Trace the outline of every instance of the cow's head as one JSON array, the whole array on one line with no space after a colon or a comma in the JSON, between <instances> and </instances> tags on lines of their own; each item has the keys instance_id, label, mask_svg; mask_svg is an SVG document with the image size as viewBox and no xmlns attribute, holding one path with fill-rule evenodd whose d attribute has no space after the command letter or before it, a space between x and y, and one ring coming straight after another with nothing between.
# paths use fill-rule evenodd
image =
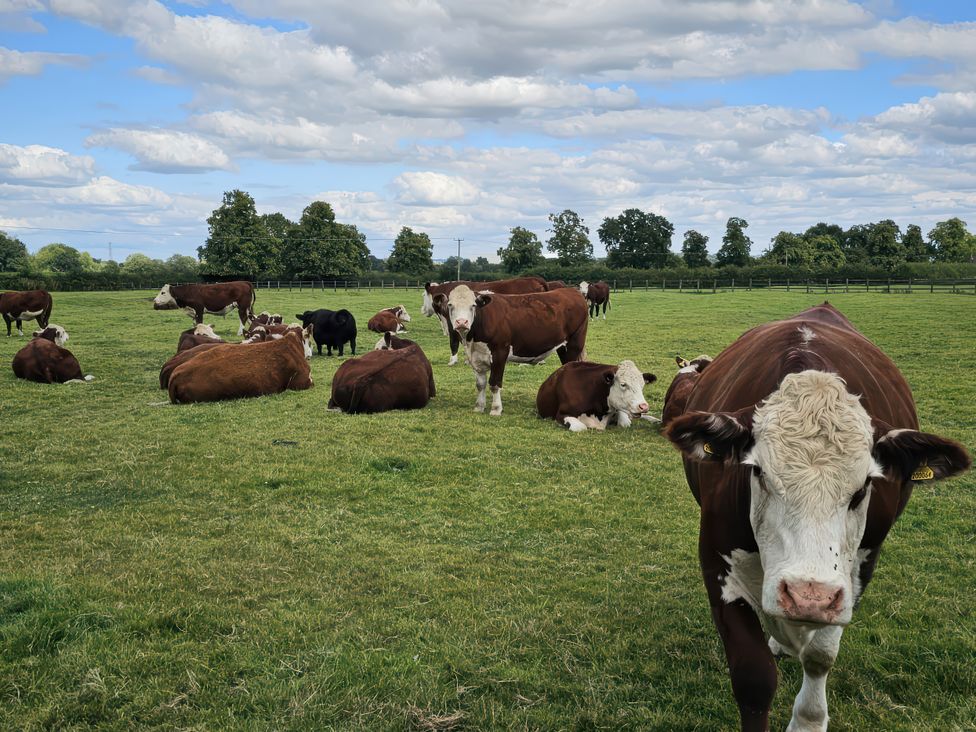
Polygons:
<instances>
[{"instance_id":1,"label":"cow's head","mask_svg":"<svg viewBox=\"0 0 976 732\"><path fill-rule=\"evenodd\" d=\"M400 322L410 322L411 318L403 305L399 305L392 309L394 314Z\"/></svg>"},{"instance_id":2,"label":"cow's head","mask_svg":"<svg viewBox=\"0 0 976 732\"><path fill-rule=\"evenodd\" d=\"M64 328L58 325L50 324L47 327L33 332L33 337L38 338L43 338L49 340L62 347L68 341L69 337Z\"/></svg>"},{"instance_id":3,"label":"cow's head","mask_svg":"<svg viewBox=\"0 0 976 732\"><path fill-rule=\"evenodd\" d=\"M415 345L414 341L397 337L389 331L384 333L383 337L379 339L375 346L374 350L396 350L406 348L410 346Z\"/></svg>"},{"instance_id":4,"label":"cow's head","mask_svg":"<svg viewBox=\"0 0 976 732\"><path fill-rule=\"evenodd\" d=\"M434 316L435 312L433 305L433 297L430 290L432 286L436 286L438 283L426 282L424 286L424 290L421 311L426 317Z\"/></svg>"},{"instance_id":5,"label":"cow's head","mask_svg":"<svg viewBox=\"0 0 976 732\"><path fill-rule=\"evenodd\" d=\"M315 311L308 310L300 314L296 314L296 318L298 318L301 322L303 327L307 326L313 322L315 317Z\"/></svg>"},{"instance_id":6,"label":"cow's head","mask_svg":"<svg viewBox=\"0 0 976 732\"><path fill-rule=\"evenodd\" d=\"M201 335L218 340L218 337L210 324L200 323L195 326L193 330L193 335Z\"/></svg>"},{"instance_id":7,"label":"cow's head","mask_svg":"<svg viewBox=\"0 0 976 732\"><path fill-rule=\"evenodd\" d=\"M308 361L313 357L312 343L312 335L313 327L311 324L305 326L300 323L290 323L287 327L282 335L272 335L271 338L279 338L294 335L301 340L305 357Z\"/></svg>"},{"instance_id":8,"label":"cow's head","mask_svg":"<svg viewBox=\"0 0 976 732\"><path fill-rule=\"evenodd\" d=\"M649 408L643 394L644 385L656 382L656 375L648 373L642 373L631 360L624 360L615 368L609 367L604 375L604 379L610 386L608 398L608 405L611 411L622 412L633 415L646 414Z\"/></svg>"},{"instance_id":9,"label":"cow's head","mask_svg":"<svg viewBox=\"0 0 976 732\"><path fill-rule=\"evenodd\" d=\"M685 359L679 356L675 356L675 361L679 368L679 373L702 372L712 360L710 356L703 354L695 358L690 360Z\"/></svg>"},{"instance_id":10,"label":"cow's head","mask_svg":"<svg viewBox=\"0 0 976 732\"><path fill-rule=\"evenodd\" d=\"M589 283L584 280L580 282L579 286L579 290L581 294L585 297L588 293Z\"/></svg>"},{"instance_id":11,"label":"cow's head","mask_svg":"<svg viewBox=\"0 0 976 732\"><path fill-rule=\"evenodd\" d=\"M766 614L798 622L841 625L849 623L855 599L853 579L859 571L858 550L865 529L873 482L890 482L900 486L914 480L943 479L967 469L971 460L963 447L956 442L913 430L893 430L872 420L856 396L850 394L839 375L817 371L788 374L776 390L760 404L734 412L718 413L691 412L675 419L667 434L688 458L701 461L725 461L727 468L748 471L751 489L750 519L763 567L762 609Z\"/></svg>"},{"instance_id":12,"label":"cow's head","mask_svg":"<svg viewBox=\"0 0 976 732\"><path fill-rule=\"evenodd\" d=\"M153 301L155 311L156 310L164 310L177 309L178 307L177 301L171 293L171 285L165 283Z\"/></svg>"},{"instance_id":13,"label":"cow's head","mask_svg":"<svg viewBox=\"0 0 976 732\"><path fill-rule=\"evenodd\" d=\"M474 323L477 310L488 305L492 299L492 293L488 291L476 293L465 285L459 285L452 290L449 296L439 293L432 298L435 304L448 312L448 325L461 335L466 335Z\"/></svg>"}]
</instances>

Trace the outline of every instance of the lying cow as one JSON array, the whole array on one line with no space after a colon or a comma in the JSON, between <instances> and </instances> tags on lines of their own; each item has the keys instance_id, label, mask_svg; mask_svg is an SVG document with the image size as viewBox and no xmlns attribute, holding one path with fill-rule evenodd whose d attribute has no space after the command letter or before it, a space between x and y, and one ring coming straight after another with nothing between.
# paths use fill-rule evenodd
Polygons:
<instances>
[{"instance_id":1,"label":"lying cow","mask_svg":"<svg viewBox=\"0 0 976 732\"><path fill-rule=\"evenodd\" d=\"M311 388L313 384L307 357L308 344L293 331L280 338L245 346L234 344L217 345L194 356L174 369L168 379L169 400L174 404L181 403L206 402L268 395L290 390L303 390Z\"/></svg>"},{"instance_id":2,"label":"lying cow","mask_svg":"<svg viewBox=\"0 0 976 732\"><path fill-rule=\"evenodd\" d=\"M13 291L0 293L0 313L5 321L8 338L12 333L12 323L16 323L18 334L23 337L22 322L26 320L36 320L40 329L47 328L53 306L53 301L50 293L44 290L34 290L30 291Z\"/></svg>"},{"instance_id":3,"label":"lying cow","mask_svg":"<svg viewBox=\"0 0 976 732\"><path fill-rule=\"evenodd\" d=\"M577 433L590 428L604 430L612 420L622 427L630 427L633 417L640 417L647 414L649 408L643 394L644 385L652 383L657 379L654 374L640 372L632 361L626 360L615 366L584 361L568 362L552 373L542 384L537 395L537 409L540 417L551 419Z\"/></svg>"},{"instance_id":4,"label":"lying cow","mask_svg":"<svg viewBox=\"0 0 976 732\"><path fill-rule=\"evenodd\" d=\"M253 307L256 297L254 285L246 280L212 284L164 285L153 301L155 310L183 309L197 324L201 324L206 313L224 316L236 308L240 321L238 336L243 333L249 319L254 317Z\"/></svg>"},{"instance_id":5,"label":"lying cow","mask_svg":"<svg viewBox=\"0 0 976 732\"><path fill-rule=\"evenodd\" d=\"M560 280L554 280L545 282L546 290L548 291L570 287L572 287L571 285L567 285L564 281Z\"/></svg>"},{"instance_id":6,"label":"lying cow","mask_svg":"<svg viewBox=\"0 0 976 732\"><path fill-rule=\"evenodd\" d=\"M61 326L50 324L45 329L34 332L32 340L15 354L12 364L13 371L16 377L42 383L65 383L78 380L92 381L94 377L90 375L83 376L79 363L73 354L63 346L70 337Z\"/></svg>"},{"instance_id":7,"label":"lying cow","mask_svg":"<svg viewBox=\"0 0 976 732\"><path fill-rule=\"evenodd\" d=\"M279 314L272 314L267 311L263 311L250 319L249 327L261 326L278 325L283 324L283 316Z\"/></svg>"},{"instance_id":8,"label":"lying cow","mask_svg":"<svg viewBox=\"0 0 976 732\"><path fill-rule=\"evenodd\" d=\"M434 304L449 314L451 325L465 341L466 352L475 375L478 394L474 411L483 412L486 400L485 387L490 382L492 394L491 415L500 415L502 411L501 392L506 362L539 364L555 351L563 364L585 358L585 341L588 323L585 300L575 289L565 289L521 295L498 295L486 292L475 293L464 284L452 290L449 297L439 292L434 298Z\"/></svg>"},{"instance_id":9,"label":"lying cow","mask_svg":"<svg viewBox=\"0 0 976 732\"><path fill-rule=\"evenodd\" d=\"M682 452L686 477L701 510L699 556L713 618L723 642L743 730L765 730L777 683L776 652L799 657L804 680L793 707L789 730L826 730L828 721L826 678L836 658L843 630L874 571L883 540L908 501L916 483L948 478L969 468L970 458L960 443L920 431L911 389L893 362L828 303L788 319L751 329L714 359L700 375L683 414L674 420L666 434Z\"/></svg>"},{"instance_id":10,"label":"lying cow","mask_svg":"<svg viewBox=\"0 0 976 732\"><path fill-rule=\"evenodd\" d=\"M706 355L701 355L690 361L684 359L679 356L675 359L679 369L665 395L661 421L662 428L666 428L674 419L685 411L686 403L696 384L700 374L712 359Z\"/></svg>"},{"instance_id":11,"label":"lying cow","mask_svg":"<svg viewBox=\"0 0 976 732\"><path fill-rule=\"evenodd\" d=\"M216 335L211 325L207 324L199 324L190 329L182 332L178 343L177 353L190 349L205 343L224 343L223 339Z\"/></svg>"},{"instance_id":12,"label":"lying cow","mask_svg":"<svg viewBox=\"0 0 976 732\"><path fill-rule=\"evenodd\" d=\"M159 381L161 389L167 389L171 374L177 367L194 357L216 346L222 346L235 347L241 345L250 345L280 338L290 330L303 337L306 359L311 358L312 353L308 338L303 336L303 328L294 324L290 326L268 326L268 328L283 328L280 334L272 334L263 326L256 326L249 329L247 338L240 343L226 343L222 341L205 342L186 350L179 351L164 364L160 372Z\"/></svg>"},{"instance_id":13,"label":"lying cow","mask_svg":"<svg viewBox=\"0 0 976 732\"><path fill-rule=\"evenodd\" d=\"M607 309L610 304L610 288L608 284L602 281L595 283L589 283L582 281L579 286L579 290L587 300L589 304L589 310L591 319L598 316L600 307L602 304L603 319L606 320L606 313Z\"/></svg>"},{"instance_id":14,"label":"lying cow","mask_svg":"<svg viewBox=\"0 0 976 732\"><path fill-rule=\"evenodd\" d=\"M436 393L431 364L418 344L408 340L398 338L387 332L376 350L371 351L357 358L351 359L340 365L333 378L331 397L327 407L349 413L375 413L393 410L423 408Z\"/></svg>"},{"instance_id":15,"label":"lying cow","mask_svg":"<svg viewBox=\"0 0 976 732\"><path fill-rule=\"evenodd\" d=\"M448 365L452 366L457 363L461 336L451 327L446 305L439 307L435 304L435 297L440 294L447 296L458 286L463 285L477 291L489 291L496 294L523 294L535 292L543 292L547 290L546 281L537 275L487 282L457 281L440 284L436 283L425 283L421 312L428 317L436 315L440 321L444 334L449 336L451 355Z\"/></svg>"},{"instance_id":16,"label":"lying cow","mask_svg":"<svg viewBox=\"0 0 976 732\"><path fill-rule=\"evenodd\" d=\"M405 331L405 323L412 320L403 305L399 305L394 307L383 309L370 319L367 326L369 330L379 333L383 333L390 332L397 333Z\"/></svg>"},{"instance_id":17,"label":"lying cow","mask_svg":"<svg viewBox=\"0 0 976 732\"><path fill-rule=\"evenodd\" d=\"M344 355L344 345L349 342L352 354L356 355L356 345L357 331L355 319L351 313L345 309L334 311L326 309L313 310L296 315L301 321L304 327L313 326L312 334L318 350L318 354L322 356L322 345L327 346L327 355L331 357L333 348L337 348L339 357Z\"/></svg>"}]
</instances>

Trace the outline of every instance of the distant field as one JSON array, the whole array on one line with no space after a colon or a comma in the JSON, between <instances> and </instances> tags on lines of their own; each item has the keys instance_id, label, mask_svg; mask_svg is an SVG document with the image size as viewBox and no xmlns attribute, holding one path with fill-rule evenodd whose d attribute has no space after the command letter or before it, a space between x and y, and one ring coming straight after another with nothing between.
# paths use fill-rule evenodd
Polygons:
<instances>
[{"instance_id":1,"label":"distant field","mask_svg":"<svg viewBox=\"0 0 976 732\"><path fill-rule=\"evenodd\" d=\"M362 352L376 343L365 322L378 308L404 303L414 318L410 332L433 361L438 395L423 412L345 416L325 410L337 358L313 358L313 390L213 405L159 406L158 371L191 321L179 312L153 312L150 292L56 293L52 321L64 326L91 385L42 386L15 380L8 363L24 339L0 339L0 729L365 729L712 730L738 727L721 645L712 625L697 563L697 508L684 481L679 457L652 425L576 435L534 416L535 390L559 362L507 368L502 417L474 414L474 376L464 364L449 368L447 342L436 321L419 316L420 292L261 292L256 307L293 315L311 307L348 307L359 321ZM877 573L845 637L828 689L832 730L970 730L976 728L976 477L919 487L885 546ZM900 366L914 390L923 428L976 446L976 297L934 294L892 295L859 293L829 298ZM660 378L647 392L655 413L673 373L673 355L716 354L748 327L795 313L823 298L800 293L742 292L720 294L636 293L615 295L608 320L591 323L587 352L594 361L631 359ZM796 661L782 661L772 729L785 729L802 674ZM236 334L236 315L209 320L225 338Z\"/></svg>"}]
</instances>

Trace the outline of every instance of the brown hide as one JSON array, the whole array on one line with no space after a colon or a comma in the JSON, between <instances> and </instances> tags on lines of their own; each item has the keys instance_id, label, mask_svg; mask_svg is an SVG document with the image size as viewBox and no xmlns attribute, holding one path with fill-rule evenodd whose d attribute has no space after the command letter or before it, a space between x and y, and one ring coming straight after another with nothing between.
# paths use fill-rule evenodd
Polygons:
<instances>
[{"instance_id":1,"label":"brown hide","mask_svg":"<svg viewBox=\"0 0 976 732\"><path fill-rule=\"evenodd\" d=\"M282 338L258 343L242 348L230 344L209 349L175 368L170 376L168 386L170 401L175 403L204 402L281 393L287 389L300 390L311 388L312 381L301 338L291 332Z\"/></svg>"},{"instance_id":2,"label":"brown hide","mask_svg":"<svg viewBox=\"0 0 976 732\"><path fill-rule=\"evenodd\" d=\"M329 408L338 408L347 413L375 413L398 409L422 409L436 393L431 364L420 347L403 339L394 339L393 348L388 350L375 350L345 362L337 369L333 379Z\"/></svg>"},{"instance_id":3,"label":"brown hide","mask_svg":"<svg viewBox=\"0 0 976 732\"><path fill-rule=\"evenodd\" d=\"M79 363L71 352L44 337L35 337L14 355L12 364L13 372L17 377L41 383L63 383L70 380L83 378Z\"/></svg>"},{"instance_id":4,"label":"brown hide","mask_svg":"<svg viewBox=\"0 0 976 732\"><path fill-rule=\"evenodd\" d=\"M191 348L179 351L165 363L161 369L159 377L160 389L167 389L172 372L179 366L200 354L217 346L225 346L234 347L239 344L233 344L214 342L200 344Z\"/></svg>"},{"instance_id":5,"label":"brown hide","mask_svg":"<svg viewBox=\"0 0 976 732\"><path fill-rule=\"evenodd\" d=\"M368 322L367 326L369 330L379 333L390 332L395 332L400 328L400 323L396 315L394 314L393 309L384 309L372 317Z\"/></svg>"},{"instance_id":6,"label":"brown hide","mask_svg":"<svg viewBox=\"0 0 976 732\"><path fill-rule=\"evenodd\" d=\"M177 352L178 353L191 349L202 344L211 344L224 343L225 341L219 337L214 338L203 334L194 334L194 328L181 333L178 345Z\"/></svg>"},{"instance_id":7,"label":"brown hide","mask_svg":"<svg viewBox=\"0 0 976 732\"><path fill-rule=\"evenodd\" d=\"M12 291L0 293L0 312L7 326L7 336L11 335L11 326L15 321L18 329L22 331L22 321L18 316L26 312L42 312L36 318L39 328L46 328L50 320L50 316L53 306L53 301L50 293L44 290L33 290L29 291Z\"/></svg>"},{"instance_id":8,"label":"brown hide","mask_svg":"<svg viewBox=\"0 0 976 732\"><path fill-rule=\"evenodd\" d=\"M608 398L614 377L619 366L582 361L577 361L565 364L551 374L542 384L537 394L537 409L540 417L555 420L562 425L565 416L578 417L584 414L602 417L608 413Z\"/></svg>"},{"instance_id":9,"label":"brown hide","mask_svg":"<svg viewBox=\"0 0 976 732\"><path fill-rule=\"evenodd\" d=\"M233 303L237 305L238 314L242 327L246 326L248 319L254 316L253 305L256 299L255 289L252 283L245 281L234 281L225 283L205 284L170 285L170 295L176 300L177 308L188 308L195 311L195 323L202 323L205 313L219 313ZM171 306L153 305L155 310L176 309Z\"/></svg>"}]
</instances>

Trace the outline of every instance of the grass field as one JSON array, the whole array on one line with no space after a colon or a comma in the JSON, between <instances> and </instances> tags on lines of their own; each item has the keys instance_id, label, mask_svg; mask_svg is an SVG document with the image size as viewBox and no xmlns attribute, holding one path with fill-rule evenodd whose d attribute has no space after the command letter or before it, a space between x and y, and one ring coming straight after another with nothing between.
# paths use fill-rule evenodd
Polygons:
<instances>
[{"instance_id":1,"label":"grass field","mask_svg":"<svg viewBox=\"0 0 976 732\"><path fill-rule=\"evenodd\" d=\"M424 411L352 417L325 411L337 358L313 358L313 390L214 405L162 406L157 373L190 321L179 312L153 312L149 292L56 293L52 321L64 326L91 385L44 386L15 380L8 364L25 340L0 338L0 433L5 450L0 466L0 729L363 729L714 730L738 725L721 646L712 624L697 564L697 509L683 478L678 455L649 423L603 433L572 434L534 416L535 390L558 363L507 368L502 417L474 414L474 378L468 366L447 367L448 345L436 321L419 316L419 292L297 293L259 291L257 308L293 314L314 307L348 307L360 322L362 351L377 340L364 323L378 308L403 302L414 317L410 332L433 361L438 395ZM919 488L888 540L873 581L845 637L828 688L833 730L970 730L976 728L976 480L972 475ZM830 299L895 360L913 387L923 428L976 446L976 298L966 296L851 294ZM671 293L616 294L609 321L591 323L589 358L614 363L628 357L660 378L648 391L652 410L659 413L675 355L716 354L748 327L797 312L819 300L811 294L771 292L695 295ZM785 729L801 673L795 661L782 661L772 728ZM215 321L223 336L236 334L235 315Z\"/></svg>"}]
</instances>

